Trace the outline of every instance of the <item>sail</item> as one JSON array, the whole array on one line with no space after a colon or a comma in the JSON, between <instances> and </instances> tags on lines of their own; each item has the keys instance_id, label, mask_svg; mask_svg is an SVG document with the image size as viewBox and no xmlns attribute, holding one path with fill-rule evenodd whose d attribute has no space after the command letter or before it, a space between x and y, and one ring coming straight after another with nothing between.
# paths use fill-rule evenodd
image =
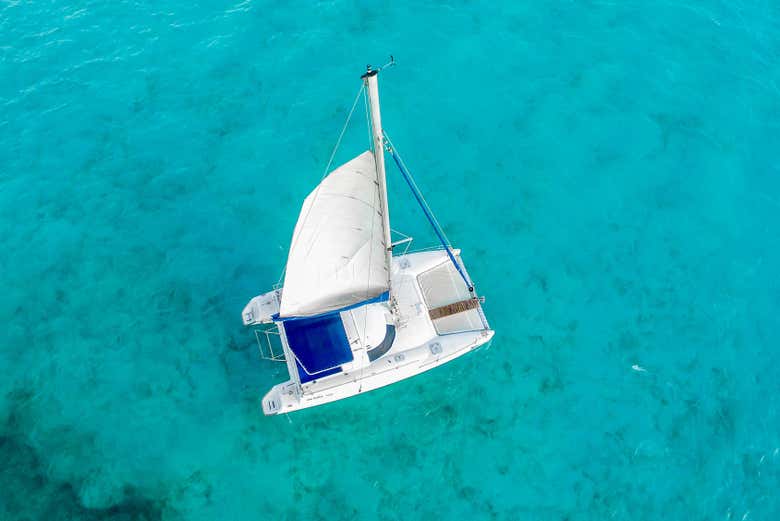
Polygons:
<instances>
[{"instance_id":1,"label":"sail","mask_svg":"<svg viewBox=\"0 0 780 521\"><path fill-rule=\"evenodd\" d=\"M367 151L329 173L314 191L305 198L294 232L287 263L279 314L280 318L307 317L335 311L368 301L386 298L389 287L389 258L387 251L385 221L382 211L385 194L381 193L374 155L371 151Z\"/></svg>"}]
</instances>

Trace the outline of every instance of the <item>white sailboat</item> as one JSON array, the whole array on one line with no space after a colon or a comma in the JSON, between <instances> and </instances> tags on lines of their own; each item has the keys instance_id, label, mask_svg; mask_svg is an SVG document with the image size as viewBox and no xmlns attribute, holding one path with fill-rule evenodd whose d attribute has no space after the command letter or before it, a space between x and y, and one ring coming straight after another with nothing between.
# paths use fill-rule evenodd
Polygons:
<instances>
[{"instance_id":1,"label":"white sailboat","mask_svg":"<svg viewBox=\"0 0 780 521\"><path fill-rule=\"evenodd\" d=\"M283 285L252 299L243 310L243 323L254 328L263 357L285 362L291 379L274 386L261 400L265 415L283 414L360 394L414 376L465 354L488 342L494 335L482 310L483 299L478 297L457 249L452 249L409 173L382 128L378 91L378 69L369 67L363 78L362 94L367 100L371 140L371 148L330 172L305 199L292 237ZM443 245L439 249L393 255L402 244L408 250L411 237L392 243L385 176L385 151L390 153Z\"/></svg>"}]
</instances>

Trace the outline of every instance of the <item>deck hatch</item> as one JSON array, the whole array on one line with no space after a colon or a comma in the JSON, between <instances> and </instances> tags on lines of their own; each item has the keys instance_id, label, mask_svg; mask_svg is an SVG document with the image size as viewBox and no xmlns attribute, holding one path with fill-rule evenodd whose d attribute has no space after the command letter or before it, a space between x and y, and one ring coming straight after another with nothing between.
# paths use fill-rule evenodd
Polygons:
<instances>
[{"instance_id":1,"label":"deck hatch","mask_svg":"<svg viewBox=\"0 0 780 521\"><path fill-rule=\"evenodd\" d=\"M438 334L446 334L477 330L485 328L480 313L480 303L474 297L465 285L458 272L451 262L444 262L422 273L417 277L426 307L433 324Z\"/></svg>"}]
</instances>

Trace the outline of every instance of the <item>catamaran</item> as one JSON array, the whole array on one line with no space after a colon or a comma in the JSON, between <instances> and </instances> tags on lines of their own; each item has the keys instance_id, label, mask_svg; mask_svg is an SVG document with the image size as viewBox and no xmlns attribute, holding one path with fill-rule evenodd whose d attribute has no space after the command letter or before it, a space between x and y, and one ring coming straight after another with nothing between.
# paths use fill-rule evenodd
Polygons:
<instances>
[{"instance_id":1,"label":"catamaran","mask_svg":"<svg viewBox=\"0 0 780 521\"><path fill-rule=\"evenodd\" d=\"M378 73L387 66L369 69L361 76L362 84L331 158L331 163L360 97L365 100L370 136L369 149L329 172L304 200L292 238L282 284L252 299L243 310L243 324L254 329L262 357L286 363L290 379L271 388L261 401L265 415L283 414L339 400L392 384L451 361L489 342L494 335L481 308L485 298L478 296L458 250L453 248L382 126L378 90ZM390 154L441 243L439 248L409 252L410 236L392 242L385 171L385 152Z\"/></svg>"}]
</instances>

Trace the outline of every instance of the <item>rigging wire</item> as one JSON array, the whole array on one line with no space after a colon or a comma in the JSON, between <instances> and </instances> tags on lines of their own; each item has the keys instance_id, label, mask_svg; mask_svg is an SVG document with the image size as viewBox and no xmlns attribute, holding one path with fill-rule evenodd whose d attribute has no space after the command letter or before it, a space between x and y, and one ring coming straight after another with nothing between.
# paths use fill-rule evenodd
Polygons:
<instances>
[{"instance_id":1,"label":"rigging wire","mask_svg":"<svg viewBox=\"0 0 780 521\"><path fill-rule=\"evenodd\" d=\"M341 143L343 137L347 129L359 99L361 95L365 90L362 83L351 107L350 111L342 128L336 143L332 151L328 162L324 172L322 176L322 180L327 175L331 166L336 153Z\"/></svg>"},{"instance_id":2,"label":"rigging wire","mask_svg":"<svg viewBox=\"0 0 780 521\"><path fill-rule=\"evenodd\" d=\"M445 246L452 246L452 244L424 196L413 177L406 167L402 160L401 161L408 176L408 181L411 183L410 188L419 195L424 205L434 222L432 224L439 229L446 242ZM397 150L386 131L383 128L383 132L385 139L392 150ZM400 153L399 158L400 160Z\"/></svg>"},{"instance_id":3,"label":"rigging wire","mask_svg":"<svg viewBox=\"0 0 780 521\"><path fill-rule=\"evenodd\" d=\"M396 164L433 228L440 241L444 247L451 261L465 283L469 291L473 293L474 289L473 283L465 273L453 253L449 241L430 207L415 182L386 132L383 132L391 154Z\"/></svg>"},{"instance_id":4,"label":"rigging wire","mask_svg":"<svg viewBox=\"0 0 780 521\"><path fill-rule=\"evenodd\" d=\"M368 95L368 91L364 85L363 91L363 95L368 136L369 146L370 151L374 151L373 134L373 126L371 121L369 103Z\"/></svg>"},{"instance_id":5,"label":"rigging wire","mask_svg":"<svg viewBox=\"0 0 780 521\"><path fill-rule=\"evenodd\" d=\"M349 112L332 151L324 171L321 177L320 182L313 193L312 203L307 210L306 215L302 218L301 222L305 223L314 201L318 196L322 181L328 174L336 154L339 148L344 135L348 127L361 95L365 89L362 83L355 97ZM277 285L282 284L286 269L286 262L278 279ZM293 250L298 237L296 236L290 246L288 252Z\"/></svg>"}]
</instances>

